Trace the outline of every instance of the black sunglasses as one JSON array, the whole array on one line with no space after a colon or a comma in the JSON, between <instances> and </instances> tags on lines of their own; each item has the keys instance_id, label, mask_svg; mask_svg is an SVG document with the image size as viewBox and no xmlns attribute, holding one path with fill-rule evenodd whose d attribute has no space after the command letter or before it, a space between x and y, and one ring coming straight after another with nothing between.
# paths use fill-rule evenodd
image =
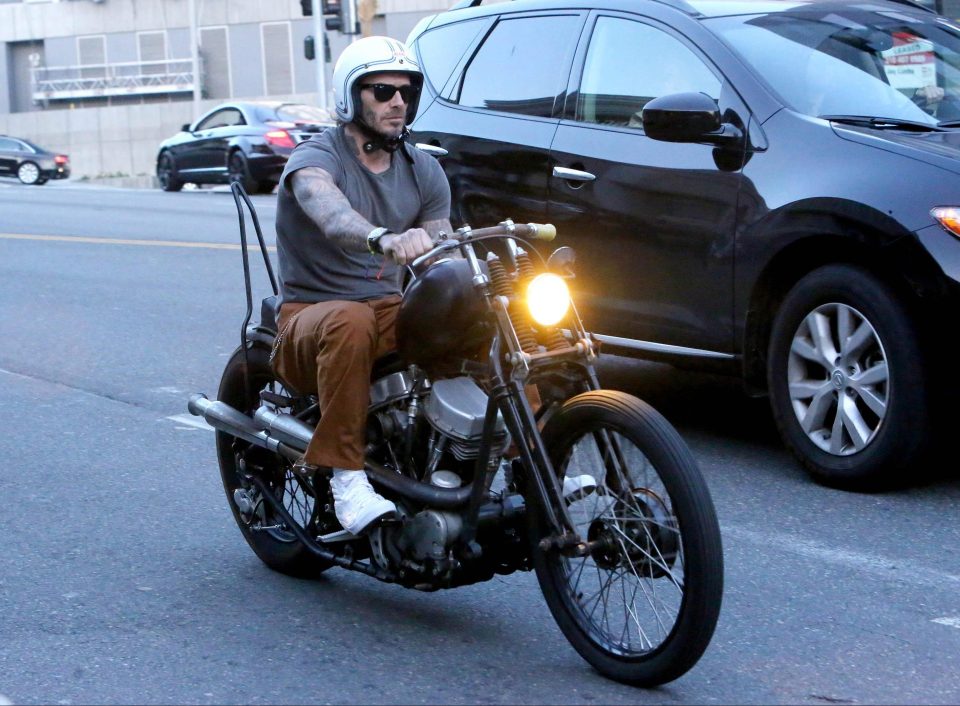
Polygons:
<instances>
[{"instance_id":1,"label":"black sunglasses","mask_svg":"<svg viewBox=\"0 0 960 706\"><path fill-rule=\"evenodd\" d=\"M398 91L401 98L404 103L409 105L419 94L420 88L411 84L396 86L391 84L379 83L370 83L366 84L362 84L361 88L366 89L368 88L373 89L374 97L378 102L389 102Z\"/></svg>"}]
</instances>

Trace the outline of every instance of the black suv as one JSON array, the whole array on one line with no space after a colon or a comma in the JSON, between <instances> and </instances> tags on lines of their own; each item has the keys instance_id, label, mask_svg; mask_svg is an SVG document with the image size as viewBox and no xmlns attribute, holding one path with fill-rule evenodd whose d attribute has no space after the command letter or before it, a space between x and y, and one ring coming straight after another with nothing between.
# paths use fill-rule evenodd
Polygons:
<instances>
[{"instance_id":1,"label":"black suv","mask_svg":"<svg viewBox=\"0 0 960 706\"><path fill-rule=\"evenodd\" d=\"M412 132L420 146L438 155L453 188L455 225L492 223L503 218L556 223L559 243L573 245L579 255L577 286L582 314L609 350L742 375L752 392L768 393L782 437L815 478L830 485L863 488L916 477L915 463L932 436L934 401L956 392L943 338L956 310L960 264L960 35L957 25L914 3L879 0L860 3L781 0L527 0L483 6L474 0L422 21L409 36L428 80Z\"/></svg>"}]
</instances>

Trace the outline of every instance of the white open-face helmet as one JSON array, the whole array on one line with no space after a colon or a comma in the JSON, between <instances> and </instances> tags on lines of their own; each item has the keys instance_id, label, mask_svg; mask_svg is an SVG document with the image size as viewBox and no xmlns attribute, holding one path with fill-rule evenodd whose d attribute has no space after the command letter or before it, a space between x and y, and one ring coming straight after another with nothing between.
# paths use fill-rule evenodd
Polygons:
<instances>
[{"instance_id":1,"label":"white open-face helmet","mask_svg":"<svg viewBox=\"0 0 960 706\"><path fill-rule=\"evenodd\" d=\"M356 117L356 107L359 101L360 86L358 79L369 74L384 72L400 72L410 74L410 80L418 89L422 87L423 77L419 67L411 52L403 42L384 36L373 36L360 39L346 47L337 60L333 74L333 90L337 117L344 122L350 122ZM419 93L407 107L407 123L411 122L416 113L419 97Z\"/></svg>"}]
</instances>

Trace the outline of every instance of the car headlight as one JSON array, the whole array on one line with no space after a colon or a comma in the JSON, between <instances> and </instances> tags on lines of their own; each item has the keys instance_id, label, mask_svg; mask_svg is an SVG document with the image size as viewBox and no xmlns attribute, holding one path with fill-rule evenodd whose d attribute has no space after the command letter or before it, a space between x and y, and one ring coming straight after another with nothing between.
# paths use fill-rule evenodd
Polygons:
<instances>
[{"instance_id":1,"label":"car headlight","mask_svg":"<svg viewBox=\"0 0 960 706\"><path fill-rule=\"evenodd\" d=\"M537 323L544 326L551 326L557 324L565 317L570 305L570 294L566 283L560 276L550 273L544 273L535 277L527 287L527 301L530 314Z\"/></svg>"},{"instance_id":2,"label":"car headlight","mask_svg":"<svg viewBox=\"0 0 960 706\"><path fill-rule=\"evenodd\" d=\"M931 209L930 214L938 223L953 235L960 237L960 208L948 206L940 206Z\"/></svg>"}]
</instances>

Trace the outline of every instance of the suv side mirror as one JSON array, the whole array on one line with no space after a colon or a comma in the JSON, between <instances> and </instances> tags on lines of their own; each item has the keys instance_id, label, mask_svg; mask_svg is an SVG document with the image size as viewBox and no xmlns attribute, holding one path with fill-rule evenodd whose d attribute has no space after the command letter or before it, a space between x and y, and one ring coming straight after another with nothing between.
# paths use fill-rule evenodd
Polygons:
<instances>
[{"instance_id":1,"label":"suv side mirror","mask_svg":"<svg viewBox=\"0 0 960 706\"><path fill-rule=\"evenodd\" d=\"M191 127L189 123L185 124L183 124L180 131L187 132L191 132L190 127Z\"/></svg>"},{"instance_id":2,"label":"suv side mirror","mask_svg":"<svg viewBox=\"0 0 960 706\"><path fill-rule=\"evenodd\" d=\"M642 110L642 122L645 134L653 139L669 142L706 142L712 144L723 144L741 139L742 134L734 125L722 123L719 108L716 101L705 94L689 92L661 96L648 102Z\"/></svg>"}]
</instances>

